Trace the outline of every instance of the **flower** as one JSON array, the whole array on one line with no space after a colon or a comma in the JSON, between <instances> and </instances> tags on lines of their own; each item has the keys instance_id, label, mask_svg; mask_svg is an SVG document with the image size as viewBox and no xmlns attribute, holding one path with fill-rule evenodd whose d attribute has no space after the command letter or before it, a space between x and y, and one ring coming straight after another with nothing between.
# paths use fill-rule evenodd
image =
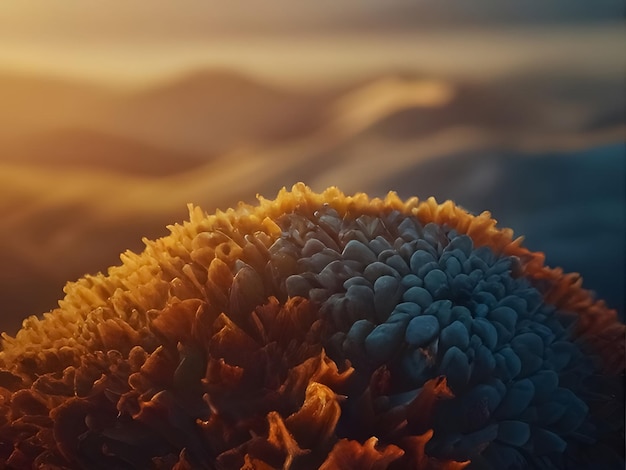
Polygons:
<instances>
[{"instance_id":1,"label":"flower","mask_svg":"<svg viewBox=\"0 0 626 470\"><path fill-rule=\"evenodd\" d=\"M401 200L392 192L384 199L371 199L363 193L347 197L334 187L318 195L300 183L271 201L259 197L258 207L244 205L211 215L190 207L190 222L170 227L171 235L147 243L143 254L123 253L122 265L67 285L59 308L41 318L29 317L14 339L6 335L0 357L0 461L9 468L303 469L612 468L623 464L623 386L625 326L618 321L616 313L581 287L580 276L545 267L543 254L527 251L509 229L499 230L487 212L474 217L451 202Z\"/></svg>"}]
</instances>

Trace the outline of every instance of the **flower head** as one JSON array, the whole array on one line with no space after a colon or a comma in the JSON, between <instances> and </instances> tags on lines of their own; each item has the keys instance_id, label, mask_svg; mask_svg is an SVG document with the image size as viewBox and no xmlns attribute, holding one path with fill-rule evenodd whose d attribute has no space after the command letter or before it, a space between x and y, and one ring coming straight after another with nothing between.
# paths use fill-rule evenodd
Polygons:
<instances>
[{"instance_id":1,"label":"flower head","mask_svg":"<svg viewBox=\"0 0 626 470\"><path fill-rule=\"evenodd\" d=\"M475 217L449 202L402 200L392 193L382 200L359 194L349 198L333 187L318 195L301 184L269 201L260 197L258 207L244 205L209 216L192 207L190 222L171 227L171 236L148 242L143 254L124 253L121 266L69 285L59 308L40 319L29 317L14 339L5 335L0 360L0 458L9 467L86 468L293 468L450 469L459 468L573 468L620 465L623 441L624 326L613 311L582 288L579 276L544 266L543 254L528 252L509 230L499 230L487 212Z\"/></svg>"}]
</instances>

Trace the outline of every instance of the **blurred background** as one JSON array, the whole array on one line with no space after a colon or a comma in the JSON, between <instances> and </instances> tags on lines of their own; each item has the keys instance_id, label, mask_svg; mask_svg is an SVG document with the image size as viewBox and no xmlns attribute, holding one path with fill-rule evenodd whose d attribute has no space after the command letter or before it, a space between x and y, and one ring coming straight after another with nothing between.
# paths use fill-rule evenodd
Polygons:
<instances>
[{"instance_id":1,"label":"blurred background","mask_svg":"<svg viewBox=\"0 0 626 470\"><path fill-rule=\"evenodd\" d=\"M167 235L166 225L185 220L189 202L211 212L243 201L254 202L256 193L272 199L280 188L302 180L317 191L334 184L347 193L365 191L378 197L393 189L402 197L451 199L473 212L490 210L499 223L526 237L527 247L546 252L548 264L583 273L586 285L624 315L626 125L624 90L626 63L623 0L528 0L513 3L499 0L319 0L312 2L265 0L256 10L248 1L186 0L110 0L102 3L79 0L3 0L0 9L0 330L14 334L24 317L54 309L66 281L119 264L119 254L126 249L141 251L143 236L151 238Z\"/></svg>"}]
</instances>

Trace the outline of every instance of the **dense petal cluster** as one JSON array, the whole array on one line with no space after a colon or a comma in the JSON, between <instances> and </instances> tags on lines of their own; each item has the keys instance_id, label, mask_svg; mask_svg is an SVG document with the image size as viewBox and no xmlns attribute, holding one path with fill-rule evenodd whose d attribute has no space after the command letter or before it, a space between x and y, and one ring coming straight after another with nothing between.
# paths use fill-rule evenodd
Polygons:
<instances>
[{"instance_id":1,"label":"dense petal cluster","mask_svg":"<svg viewBox=\"0 0 626 470\"><path fill-rule=\"evenodd\" d=\"M531 253L507 230L498 230L487 212L475 217L449 202L401 200L391 193L384 200L344 195L334 188L317 195L301 184L270 201L260 198L258 207L244 205L210 216L191 208L191 221L171 227L171 236L147 242L143 254L124 253L121 266L109 269L108 275L88 276L68 286L59 308L40 319L28 318L14 339L5 335L0 358L0 461L7 468L304 469L395 469L620 468L623 463L623 408L624 328L613 311L582 288L578 276L545 267L541 253Z\"/></svg>"}]
</instances>

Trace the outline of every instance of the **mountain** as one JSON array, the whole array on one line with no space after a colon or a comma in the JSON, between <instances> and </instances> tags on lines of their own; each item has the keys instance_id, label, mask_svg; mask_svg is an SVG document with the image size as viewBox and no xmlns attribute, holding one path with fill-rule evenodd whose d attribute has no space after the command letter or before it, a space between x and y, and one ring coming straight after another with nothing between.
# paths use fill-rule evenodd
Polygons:
<instances>
[{"instance_id":1,"label":"mountain","mask_svg":"<svg viewBox=\"0 0 626 470\"><path fill-rule=\"evenodd\" d=\"M190 152L224 152L240 146L262 144L297 137L311 131L320 125L328 102L322 95L276 88L236 73L205 69L126 97L123 103L109 111L101 120L101 127L115 134L132 136L165 147Z\"/></svg>"},{"instance_id":2,"label":"mountain","mask_svg":"<svg viewBox=\"0 0 626 470\"><path fill-rule=\"evenodd\" d=\"M95 141L104 137L118 140L117 144L106 143L105 146L125 145L131 142L140 143L169 152L174 151L178 154L204 155L229 151L234 148L266 144L300 137L320 126L333 95L325 90L319 92L299 91L270 86L242 74L215 69L201 70L135 91L131 90L113 89L68 80L6 74L0 76L0 140L5 142L29 137L42 133L49 134L35 139L44 138L64 147L68 136L78 128L83 135L77 135L77 147L81 148L86 140ZM51 130L57 136L49 136Z\"/></svg>"},{"instance_id":3,"label":"mountain","mask_svg":"<svg viewBox=\"0 0 626 470\"><path fill-rule=\"evenodd\" d=\"M484 86L467 83L448 83L444 81L425 81L421 80L397 85L396 88L404 87L407 91L397 99L393 96L398 94L392 89L380 89L377 95L369 94L363 97L370 102L387 102L390 106L380 107L378 115L373 113L370 117L371 125L367 127L367 132L376 134L390 140L398 139L403 140L415 139L451 127L475 127L501 130L526 129L533 125L537 127L537 109L533 103L525 102L517 97L502 93ZM357 103L351 103L352 109L365 108Z\"/></svg>"},{"instance_id":4,"label":"mountain","mask_svg":"<svg viewBox=\"0 0 626 470\"><path fill-rule=\"evenodd\" d=\"M477 128L515 134L559 134L623 126L625 122L623 84L619 79L578 76L551 75L527 73L492 81L488 83L466 80L430 79L414 74L399 74L387 75L356 83L337 100L333 107L331 124L350 132L366 132L390 140L411 140L453 127Z\"/></svg>"},{"instance_id":5,"label":"mountain","mask_svg":"<svg viewBox=\"0 0 626 470\"><path fill-rule=\"evenodd\" d=\"M38 75L23 75L6 72L0 74L0 137L11 137L49 129L71 127L80 122L84 127L107 106L117 99L117 93L106 88L78 81L52 78Z\"/></svg>"},{"instance_id":6,"label":"mountain","mask_svg":"<svg viewBox=\"0 0 626 470\"><path fill-rule=\"evenodd\" d=\"M127 174L161 177L191 170L207 163L212 156L206 155L200 156L162 149L130 138L108 134L88 129L63 129L42 132L17 139L0 142L0 162L27 164L43 168L51 168L86 169Z\"/></svg>"}]
</instances>

